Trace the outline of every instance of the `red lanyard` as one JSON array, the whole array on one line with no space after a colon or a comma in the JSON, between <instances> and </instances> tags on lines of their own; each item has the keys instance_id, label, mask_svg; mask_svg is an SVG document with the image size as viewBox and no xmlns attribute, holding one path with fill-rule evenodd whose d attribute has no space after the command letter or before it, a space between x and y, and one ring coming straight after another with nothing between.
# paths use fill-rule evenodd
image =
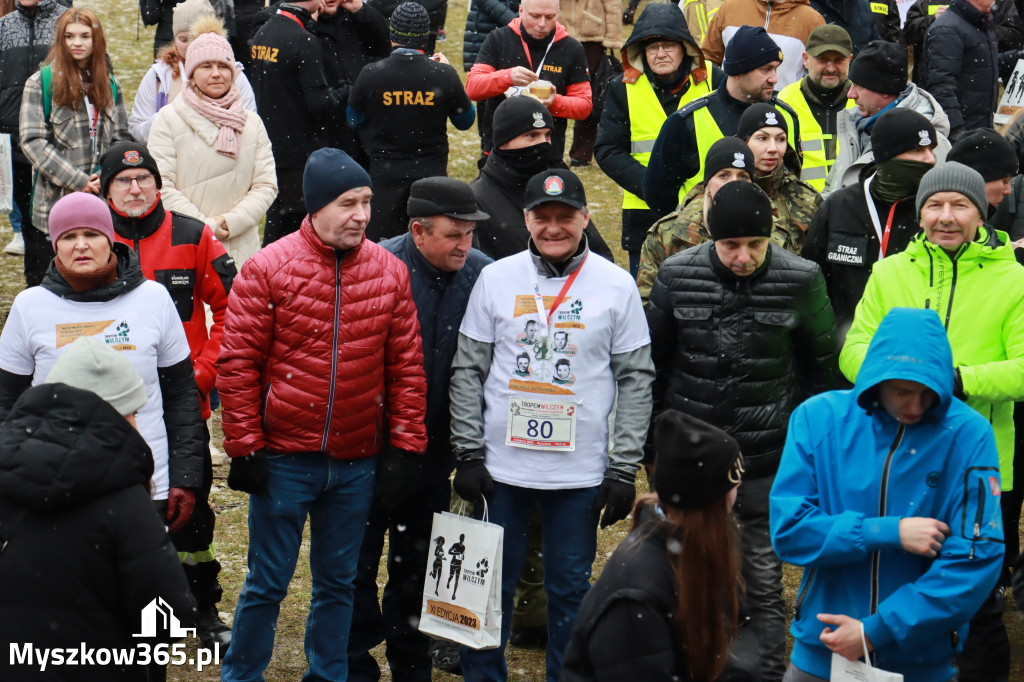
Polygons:
<instances>
[{"instance_id":1,"label":"red lanyard","mask_svg":"<svg viewBox=\"0 0 1024 682\"><path fill-rule=\"evenodd\" d=\"M580 265L567 279L561 288L547 314L548 325L550 326L550 317L564 300L572 285L585 264L588 253L584 258Z\"/></svg>"},{"instance_id":2,"label":"red lanyard","mask_svg":"<svg viewBox=\"0 0 1024 682\"><path fill-rule=\"evenodd\" d=\"M291 13L285 10L279 9L278 13L294 21L301 27L305 30L305 27L301 20Z\"/></svg>"},{"instance_id":3,"label":"red lanyard","mask_svg":"<svg viewBox=\"0 0 1024 682\"><path fill-rule=\"evenodd\" d=\"M897 206L903 199L899 199L893 204L889 212L882 238L881 245L881 253L883 259L886 254L895 210Z\"/></svg>"}]
</instances>

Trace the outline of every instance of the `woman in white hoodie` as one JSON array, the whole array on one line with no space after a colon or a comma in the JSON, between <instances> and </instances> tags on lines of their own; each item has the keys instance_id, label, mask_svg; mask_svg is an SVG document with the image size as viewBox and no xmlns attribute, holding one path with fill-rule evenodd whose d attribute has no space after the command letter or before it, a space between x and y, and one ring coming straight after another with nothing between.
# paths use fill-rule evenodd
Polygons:
<instances>
[{"instance_id":1,"label":"woman in white hoodie","mask_svg":"<svg viewBox=\"0 0 1024 682\"><path fill-rule=\"evenodd\" d=\"M166 208L197 218L209 224L239 268L260 246L258 225L277 195L276 171L269 138L259 115L244 108L236 79L238 73L232 51L216 17L200 17L192 28L193 39L185 61L185 84L179 97L158 113L150 131L148 146L159 167L163 183L162 199Z\"/></svg>"}]
</instances>

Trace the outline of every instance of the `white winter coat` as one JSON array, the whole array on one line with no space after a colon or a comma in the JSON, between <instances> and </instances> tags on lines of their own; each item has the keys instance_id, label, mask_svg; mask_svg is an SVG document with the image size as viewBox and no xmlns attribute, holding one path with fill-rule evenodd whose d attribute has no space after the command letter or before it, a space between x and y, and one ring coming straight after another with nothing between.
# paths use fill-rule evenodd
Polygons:
<instances>
[{"instance_id":1,"label":"white winter coat","mask_svg":"<svg viewBox=\"0 0 1024 682\"><path fill-rule=\"evenodd\" d=\"M247 111L238 159L233 159L214 150L219 127L198 113L181 96L159 111L150 131L148 147L156 161L162 177L162 198L164 207L196 218L214 226L212 219L219 214L226 219L231 236L222 242L239 269L247 258L260 249L258 225L277 195L276 171L269 138L258 114Z\"/></svg>"}]
</instances>

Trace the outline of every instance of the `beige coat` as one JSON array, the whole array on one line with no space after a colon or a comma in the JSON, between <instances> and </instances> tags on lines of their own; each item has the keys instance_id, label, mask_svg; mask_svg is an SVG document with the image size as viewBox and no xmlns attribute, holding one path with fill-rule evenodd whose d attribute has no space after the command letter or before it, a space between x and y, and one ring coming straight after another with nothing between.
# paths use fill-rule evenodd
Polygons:
<instances>
[{"instance_id":1,"label":"beige coat","mask_svg":"<svg viewBox=\"0 0 1024 682\"><path fill-rule=\"evenodd\" d=\"M195 111L182 95L160 110L155 119L149 135L148 146L159 167L163 182L162 197L165 208L197 218L213 226L212 219L219 215L225 218L231 236L222 243L240 269L245 260L260 249L258 225L277 195L276 170L269 139L262 121L257 114L248 111L237 160L219 153L214 149L219 127Z\"/></svg>"},{"instance_id":2,"label":"beige coat","mask_svg":"<svg viewBox=\"0 0 1024 682\"><path fill-rule=\"evenodd\" d=\"M591 42L600 43L606 48L618 49L622 47L622 9L620 0L560 0L560 11L558 19L566 28L570 36L582 43Z\"/></svg>"}]
</instances>

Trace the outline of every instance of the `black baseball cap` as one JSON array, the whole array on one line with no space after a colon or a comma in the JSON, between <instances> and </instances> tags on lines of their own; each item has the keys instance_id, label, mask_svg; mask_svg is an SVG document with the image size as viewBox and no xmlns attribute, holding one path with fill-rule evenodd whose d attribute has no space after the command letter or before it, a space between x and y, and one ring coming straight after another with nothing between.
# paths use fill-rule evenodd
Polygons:
<instances>
[{"instance_id":1,"label":"black baseball cap","mask_svg":"<svg viewBox=\"0 0 1024 682\"><path fill-rule=\"evenodd\" d=\"M440 176L419 179L412 184L407 205L407 214L411 217L423 217L442 215L459 220L479 221L489 219L489 214L479 210L474 193L468 184L454 178Z\"/></svg>"},{"instance_id":2,"label":"black baseball cap","mask_svg":"<svg viewBox=\"0 0 1024 682\"><path fill-rule=\"evenodd\" d=\"M564 203L577 209L584 209L587 204L584 188L578 176L568 169L549 169L535 175L527 182L525 193L525 204L524 208L527 212L542 203L554 201Z\"/></svg>"}]
</instances>

